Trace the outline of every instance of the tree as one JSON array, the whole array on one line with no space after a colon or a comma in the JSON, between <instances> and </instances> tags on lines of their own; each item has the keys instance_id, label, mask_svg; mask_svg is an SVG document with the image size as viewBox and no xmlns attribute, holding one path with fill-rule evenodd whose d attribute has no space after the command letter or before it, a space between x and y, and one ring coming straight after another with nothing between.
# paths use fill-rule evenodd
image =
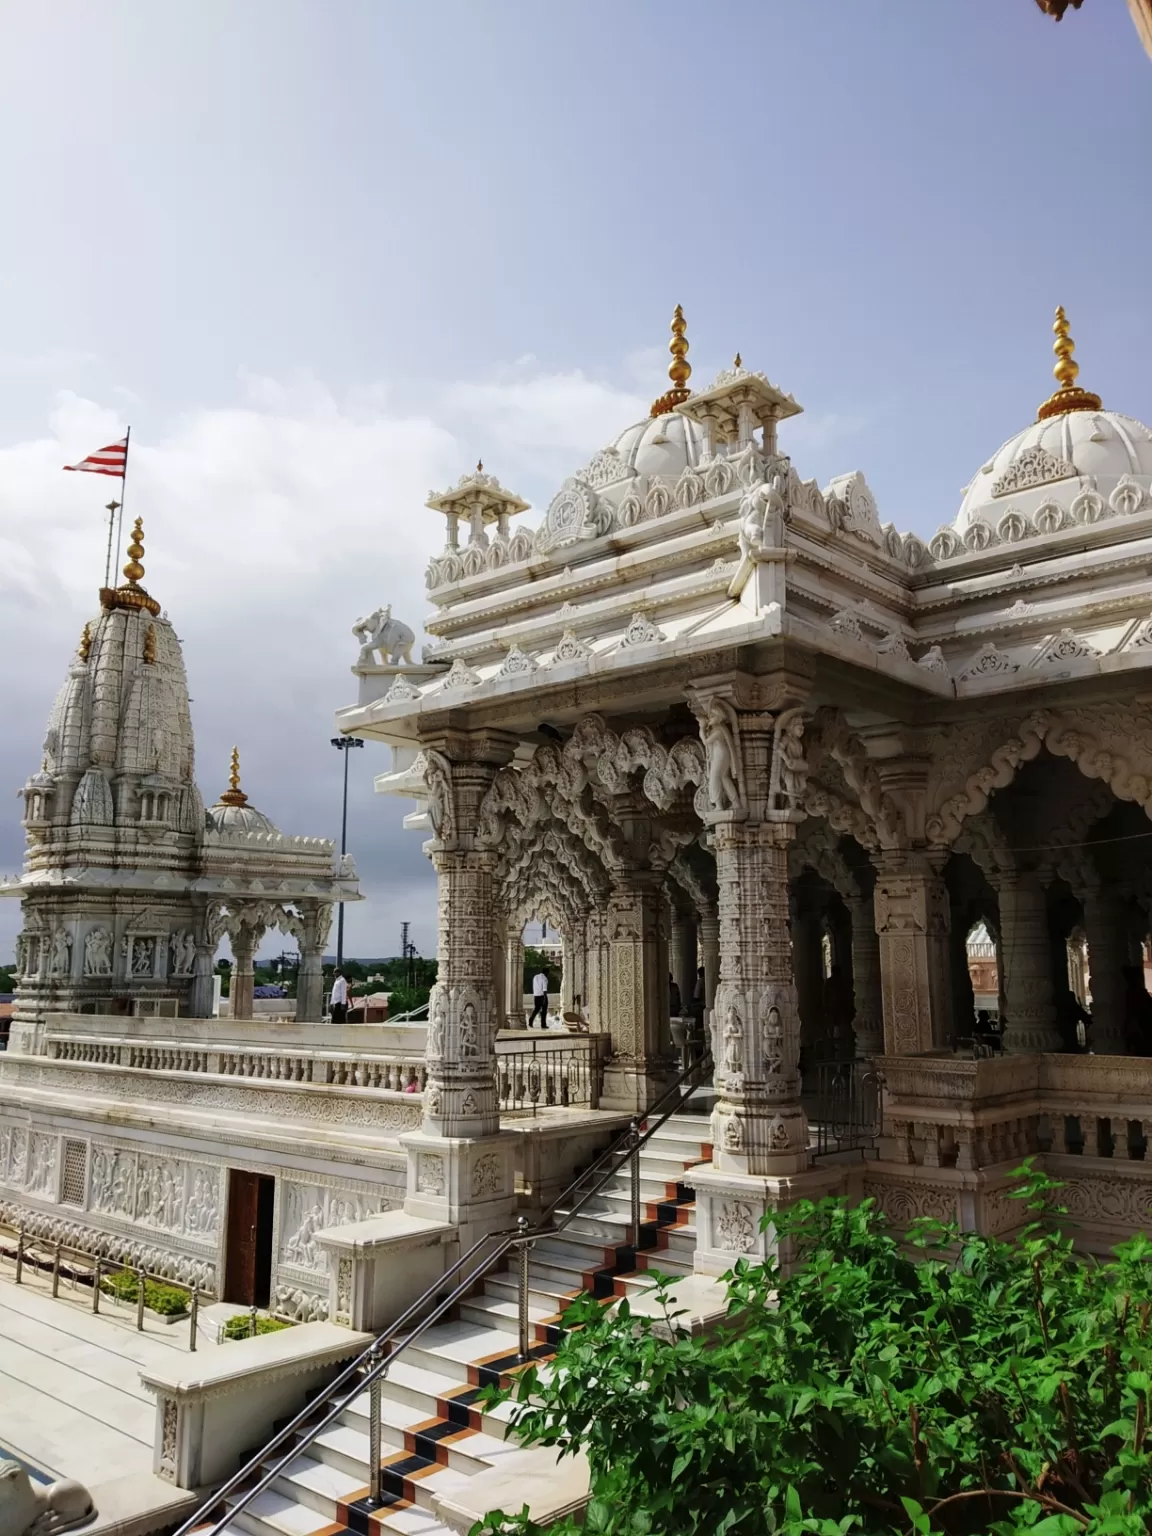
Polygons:
<instances>
[{"instance_id":1,"label":"tree","mask_svg":"<svg viewBox=\"0 0 1152 1536\"><path fill-rule=\"evenodd\" d=\"M714 1340L701 1340L642 1319L585 1297L566 1316L567 1329L547 1374L530 1367L518 1382L513 1424L521 1442L587 1452L593 1477L584 1536L727 1536L812 1532L825 1536L1032 1531L1033 1536L1136 1536L1152 1527L1152 1448L1149 1443L1152 1349L1152 1242L1138 1235L1102 1264L1079 1258L1051 1220L1050 1182L1025 1164L1015 1196L1028 1202L1032 1219L1008 1242L920 1221L901 1245L871 1201L802 1203L772 1218L783 1243L792 1245L801 1263L784 1279L776 1264L739 1263L729 1277L729 1324ZM488 1516L487 1529L532 1528L525 1512ZM551 1527L556 1536L577 1536L575 1520Z\"/></svg>"},{"instance_id":2,"label":"tree","mask_svg":"<svg viewBox=\"0 0 1152 1536\"><path fill-rule=\"evenodd\" d=\"M0 994L7 994L14 993L16 985L16 974L14 968L0 967Z\"/></svg>"}]
</instances>

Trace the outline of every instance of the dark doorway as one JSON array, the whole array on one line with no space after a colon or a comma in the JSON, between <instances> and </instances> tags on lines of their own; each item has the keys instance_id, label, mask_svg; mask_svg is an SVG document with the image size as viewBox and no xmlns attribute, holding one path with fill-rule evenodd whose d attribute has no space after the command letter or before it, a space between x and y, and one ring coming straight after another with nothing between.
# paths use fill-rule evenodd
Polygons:
<instances>
[{"instance_id":1,"label":"dark doorway","mask_svg":"<svg viewBox=\"0 0 1152 1536\"><path fill-rule=\"evenodd\" d=\"M270 1296L275 1178L232 1168L229 1178L229 1191L224 1300L248 1306L267 1307Z\"/></svg>"}]
</instances>

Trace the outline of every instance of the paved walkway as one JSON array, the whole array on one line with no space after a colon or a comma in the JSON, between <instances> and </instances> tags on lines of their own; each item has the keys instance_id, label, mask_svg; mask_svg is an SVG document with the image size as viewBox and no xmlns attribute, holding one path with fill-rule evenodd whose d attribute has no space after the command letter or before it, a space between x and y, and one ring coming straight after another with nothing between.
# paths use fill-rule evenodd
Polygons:
<instances>
[{"instance_id":1,"label":"paved walkway","mask_svg":"<svg viewBox=\"0 0 1152 1536\"><path fill-rule=\"evenodd\" d=\"M188 1323L163 1326L148 1318L144 1333L134 1331L134 1308L119 1315L92 1316L89 1293L82 1301L53 1300L38 1280L16 1287L9 1274L0 1274L0 1454L5 1448L54 1476L75 1478L89 1486L123 1476L151 1472L154 1431L154 1398L139 1385L139 1371L187 1353Z\"/></svg>"}]
</instances>

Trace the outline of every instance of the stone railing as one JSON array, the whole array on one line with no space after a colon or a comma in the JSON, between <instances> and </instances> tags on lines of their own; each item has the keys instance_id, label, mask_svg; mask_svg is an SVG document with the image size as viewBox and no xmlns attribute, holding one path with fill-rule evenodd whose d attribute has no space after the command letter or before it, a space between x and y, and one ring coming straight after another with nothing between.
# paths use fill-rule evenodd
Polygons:
<instances>
[{"instance_id":1,"label":"stone railing","mask_svg":"<svg viewBox=\"0 0 1152 1536\"><path fill-rule=\"evenodd\" d=\"M1043 1152L1144 1162L1152 1135L1152 1058L1069 1054L1011 1056L974 1060L948 1056L886 1057L877 1062L886 1086L886 1123L882 1155L890 1160L930 1167L980 1169Z\"/></svg>"}]
</instances>

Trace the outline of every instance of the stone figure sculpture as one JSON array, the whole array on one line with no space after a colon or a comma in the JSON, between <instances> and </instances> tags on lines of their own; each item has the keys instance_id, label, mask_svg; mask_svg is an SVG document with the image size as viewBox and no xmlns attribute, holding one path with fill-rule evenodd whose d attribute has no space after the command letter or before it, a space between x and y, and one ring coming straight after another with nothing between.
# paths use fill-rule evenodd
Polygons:
<instances>
[{"instance_id":1,"label":"stone figure sculpture","mask_svg":"<svg viewBox=\"0 0 1152 1536\"><path fill-rule=\"evenodd\" d=\"M743 776L734 712L722 699L713 699L709 706L702 734L707 757L708 775L708 798L712 808L718 811L744 808L742 780Z\"/></svg>"},{"instance_id":2,"label":"stone figure sculpture","mask_svg":"<svg viewBox=\"0 0 1152 1536\"><path fill-rule=\"evenodd\" d=\"M46 1485L33 1484L25 1467L13 1460L0 1458L0 1536L52 1536L88 1523L97 1513L90 1494L80 1483L70 1480L62 1480Z\"/></svg>"},{"instance_id":3,"label":"stone figure sculpture","mask_svg":"<svg viewBox=\"0 0 1152 1536\"><path fill-rule=\"evenodd\" d=\"M401 664L413 665L412 648L415 642L415 634L408 626L392 618L390 604L357 621L352 628L352 632L362 645L357 665L368 666L376 664L376 653L379 653L381 664L396 666Z\"/></svg>"},{"instance_id":4,"label":"stone figure sculpture","mask_svg":"<svg viewBox=\"0 0 1152 1536\"><path fill-rule=\"evenodd\" d=\"M99 928L90 931L85 937L84 950L84 976L109 976L112 971L112 937L107 929Z\"/></svg>"},{"instance_id":5,"label":"stone figure sculpture","mask_svg":"<svg viewBox=\"0 0 1152 1536\"><path fill-rule=\"evenodd\" d=\"M193 971L196 955L196 947L194 935L190 931L186 930L181 932L175 932L169 937L172 957L172 970L174 975L187 975Z\"/></svg>"},{"instance_id":6,"label":"stone figure sculpture","mask_svg":"<svg viewBox=\"0 0 1152 1536\"><path fill-rule=\"evenodd\" d=\"M72 937L66 928L57 928L52 939L49 969L51 975L64 976L70 972Z\"/></svg>"}]
</instances>

